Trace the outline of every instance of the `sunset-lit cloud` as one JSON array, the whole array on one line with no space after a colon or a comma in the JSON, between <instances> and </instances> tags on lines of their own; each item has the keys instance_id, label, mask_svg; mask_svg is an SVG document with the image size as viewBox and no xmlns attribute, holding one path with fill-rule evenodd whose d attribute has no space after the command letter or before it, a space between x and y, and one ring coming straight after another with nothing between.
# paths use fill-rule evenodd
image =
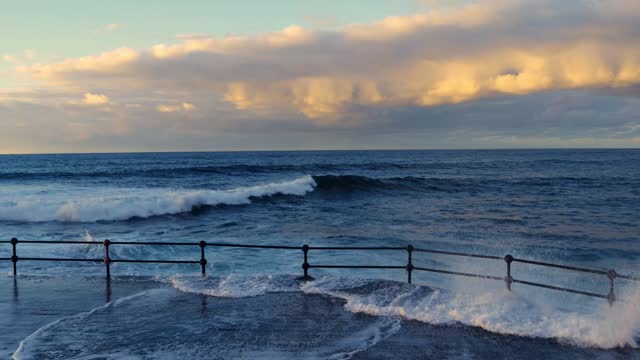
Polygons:
<instances>
[{"instance_id":1,"label":"sunset-lit cloud","mask_svg":"<svg viewBox=\"0 0 640 360\"><path fill-rule=\"evenodd\" d=\"M85 93L83 98L82 103L86 105L104 105L109 103L109 98L105 95L101 94Z\"/></svg>"},{"instance_id":2,"label":"sunset-lit cloud","mask_svg":"<svg viewBox=\"0 0 640 360\"><path fill-rule=\"evenodd\" d=\"M22 52L23 53L18 55L10 54L4 54L2 57L5 62L17 64L22 63L33 61L35 58L35 54L36 54L35 50L31 49L26 49Z\"/></svg>"},{"instance_id":3,"label":"sunset-lit cloud","mask_svg":"<svg viewBox=\"0 0 640 360\"><path fill-rule=\"evenodd\" d=\"M165 113L170 113L182 111L190 111L194 109L194 105L190 103L184 102L183 103L174 105L158 105L156 109L157 109L158 112Z\"/></svg>"},{"instance_id":4,"label":"sunset-lit cloud","mask_svg":"<svg viewBox=\"0 0 640 360\"><path fill-rule=\"evenodd\" d=\"M138 51L126 47L123 47L97 55L68 59L62 62L51 64L36 64L28 66L20 66L16 68L17 72L30 75L36 79L44 80L54 86L61 82L65 82L74 83L74 76L84 76L88 81L93 76L100 74L113 75L119 71L126 71L125 65L130 64L139 59L140 55ZM109 77L101 80L109 80Z\"/></svg>"},{"instance_id":5,"label":"sunset-lit cloud","mask_svg":"<svg viewBox=\"0 0 640 360\"><path fill-rule=\"evenodd\" d=\"M105 30L109 31L113 31L118 30L121 26L120 24L116 23L110 23L105 26Z\"/></svg>"},{"instance_id":6,"label":"sunset-lit cloud","mask_svg":"<svg viewBox=\"0 0 640 360\"><path fill-rule=\"evenodd\" d=\"M567 3L544 0L489 0L431 7L423 13L390 17L368 23L351 24L326 30L308 29L294 24L274 32L216 37L200 33L181 33L166 42L143 48L121 47L101 53L58 61L17 65L16 74L31 79L41 91L66 91L71 99L82 97L84 105L109 105L130 128L146 126L144 118L159 112L168 118L184 112L201 121L199 130L259 126L254 123L327 129L405 126L409 120L400 120L397 114L424 112L430 116L416 116L428 129L438 113L450 108L460 111L499 99L521 98L524 104L538 94L580 93L612 103L623 98L624 107L611 118L627 119L615 125L628 127L640 123L633 111L640 93L640 4L622 0L600 1L581 0ZM489 135L477 134L478 144L490 138L498 144L535 142L540 136L497 134ZM622 129L609 128L616 144L634 144L640 128L620 136ZM452 121L462 128L491 124L487 118L473 120L466 115ZM532 119L529 127L553 127L553 120L547 119L550 109L541 109L542 115ZM581 115L603 122L612 121L601 117L610 110L593 107ZM44 97L41 105L48 106L66 102ZM555 115L578 123L573 112ZM126 100L122 105L115 104L105 95ZM573 138L592 144L587 135ZM583 120L595 128L600 126L595 121ZM418 126L419 120L411 120L412 127Z\"/></svg>"},{"instance_id":7,"label":"sunset-lit cloud","mask_svg":"<svg viewBox=\"0 0 640 360\"><path fill-rule=\"evenodd\" d=\"M425 14L391 17L375 23L350 25L332 32L311 31L294 25L270 34L216 38L189 37L177 45L158 44L146 50L136 50L124 47L95 56L71 59L59 63L21 67L19 71L52 83L67 82L80 87L89 82L110 88L123 79L146 89L163 89L167 91L194 91L204 89L234 104L238 110L263 112L271 110L298 112L311 119L339 116L355 105L394 107L406 105L430 106L459 103L496 94L526 94L539 91L565 89L626 87L640 82L640 48L633 40L640 30L637 22L640 18L634 7L628 12L582 3L575 9L538 9L532 1L489 1L446 10L436 10ZM582 22L565 24L565 14L584 17ZM533 36L525 28L538 25L548 27ZM164 81L167 76L176 81Z\"/></svg>"},{"instance_id":8,"label":"sunset-lit cloud","mask_svg":"<svg viewBox=\"0 0 640 360\"><path fill-rule=\"evenodd\" d=\"M10 63L16 62L16 59L14 55L10 54L4 54L3 56L3 60Z\"/></svg>"}]
</instances>

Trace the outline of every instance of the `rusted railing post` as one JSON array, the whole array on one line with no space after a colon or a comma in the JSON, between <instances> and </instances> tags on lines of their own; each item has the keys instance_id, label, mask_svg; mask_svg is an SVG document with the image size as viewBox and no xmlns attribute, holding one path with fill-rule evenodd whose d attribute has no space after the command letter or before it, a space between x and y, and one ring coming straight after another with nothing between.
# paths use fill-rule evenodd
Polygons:
<instances>
[{"instance_id":1,"label":"rusted railing post","mask_svg":"<svg viewBox=\"0 0 640 360\"><path fill-rule=\"evenodd\" d=\"M105 265L106 273L106 279L110 281L110 267L111 259L109 255L109 247L111 243L110 240L107 239L103 241L104 253L104 258L103 260Z\"/></svg>"},{"instance_id":2,"label":"rusted railing post","mask_svg":"<svg viewBox=\"0 0 640 360\"><path fill-rule=\"evenodd\" d=\"M304 272L303 279L306 280L311 280L311 278L308 274L308 270L310 266L308 262L308 256L309 246L305 244L305 245L302 246L302 248L304 259L302 266Z\"/></svg>"},{"instance_id":3,"label":"rusted railing post","mask_svg":"<svg viewBox=\"0 0 640 360\"><path fill-rule=\"evenodd\" d=\"M415 248L411 245L407 245L408 258L408 262L406 267L407 271L407 275L408 283L411 284L412 282L412 273L414 266L413 268L412 259L412 253L414 249Z\"/></svg>"},{"instance_id":4,"label":"rusted railing post","mask_svg":"<svg viewBox=\"0 0 640 360\"><path fill-rule=\"evenodd\" d=\"M616 299L615 297L614 286L615 279L617 276L617 274L615 270L612 269L607 272L607 276L609 280L609 291L607 296L607 300L608 300L610 306L612 306Z\"/></svg>"},{"instance_id":5,"label":"rusted railing post","mask_svg":"<svg viewBox=\"0 0 640 360\"><path fill-rule=\"evenodd\" d=\"M505 255L504 259L507 265L507 277L506 275L505 280L506 286L508 291L511 291L511 285L513 281L513 279L511 275L511 264L513 260L514 259L512 255Z\"/></svg>"},{"instance_id":6,"label":"rusted railing post","mask_svg":"<svg viewBox=\"0 0 640 360\"><path fill-rule=\"evenodd\" d=\"M11 260L13 264L13 273L15 279L17 276L17 261L19 260L17 256L17 251L16 246L17 248L18 239L14 237L14 238L11 239L12 249L12 255Z\"/></svg>"},{"instance_id":7,"label":"rusted railing post","mask_svg":"<svg viewBox=\"0 0 640 360\"><path fill-rule=\"evenodd\" d=\"M206 241L200 241L199 244L201 255L200 262L202 278L206 276L206 267L207 261L205 257L205 248L207 245Z\"/></svg>"}]
</instances>

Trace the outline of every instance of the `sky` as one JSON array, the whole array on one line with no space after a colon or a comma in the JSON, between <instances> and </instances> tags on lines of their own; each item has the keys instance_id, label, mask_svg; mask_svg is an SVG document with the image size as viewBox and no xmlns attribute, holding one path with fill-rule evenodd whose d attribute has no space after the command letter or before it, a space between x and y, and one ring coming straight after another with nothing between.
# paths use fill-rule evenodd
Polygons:
<instances>
[{"instance_id":1,"label":"sky","mask_svg":"<svg viewBox=\"0 0 640 360\"><path fill-rule=\"evenodd\" d=\"M6 0L0 13L0 154L78 152L345 149L568 148L640 148L640 27L640 0L372 0L170 1Z\"/></svg>"}]
</instances>

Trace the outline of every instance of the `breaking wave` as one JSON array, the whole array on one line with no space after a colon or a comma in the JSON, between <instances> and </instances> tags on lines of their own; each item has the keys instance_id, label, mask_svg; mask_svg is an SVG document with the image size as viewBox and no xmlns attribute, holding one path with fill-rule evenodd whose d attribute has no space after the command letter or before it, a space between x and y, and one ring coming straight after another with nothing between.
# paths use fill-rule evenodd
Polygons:
<instances>
[{"instance_id":1,"label":"breaking wave","mask_svg":"<svg viewBox=\"0 0 640 360\"><path fill-rule=\"evenodd\" d=\"M22 341L13 355L14 359L206 359L322 359L345 360L367 349L397 332L401 328L399 319L381 317L363 321L322 299L311 299L313 308L304 308L303 293L296 294L295 298L278 296L251 302L251 297L237 303L227 302L215 302L205 306L199 297L187 296L173 289L161 288L139 293L77 315L63 318L39 329ZM306 317L315 316L313 321L289 321L285 318L296 305L301 306L297 315ZM314 324L312 337L305 334L310 324ZM323 313L313 311L319 307L323 307ZM265 311L260 305L268 306L269 311ZM266 300L270 305L261 304ZM335 327L335 322L342 326Z\"/></svg>"},{"instance_id":2,"label":"breaking wave","mask_svg":"<svg viewBox=\"0 0 640 360\"><path fill-rule=\"evenodd\" d=\"M321 173L361 171L432 170L454 169L463 167L467 169L482 169L500 167L512 167L516 161L510 160L487 160L483 161L446 162L436 161L426 163L373 161L374 162L315 162L296 164L228 164L185 166L174 163L152 162L145 163L140 167L129 166L125 164L109 163L110 167L80 167L70 171L61 171L56 168L18 169L4 171L0 168L0 180L38 180L92 178L105 178L109 179L120 178L124 176L141 177L182 177L186 175L213 174L229 175L234 174L266 174L287 172L292 173ZM603 165L606 161L563 159L544 159L540 160L518 159L517 164L527 164L531 166L578 165Z\"/></svg>"},{"instance_id":3,"label":"breaking wave","mask_svg":"<svg viewBox=\"0 0 640 360\"><path fill-rule=\"evenodd\" d=\"M175 288L183 292L194 293L218 297L237 298L262 295L267 293L301 291L308 294L319 294L345 300L344 308L350 312L387 317L398 317L435 325L447 325L457 323L480 328L495 333L536 338L547 338L574 345L607 349L622 347L638 348L638 337L640 333L640 293L631 291L626 301L611 307L605 302L599 303L594 308L584 309L577 306L567 309L514 292L501 291L451 292L440 289L385 280L360 279L325 276L309 282L301 282L293 276L281 275L262 275L248 276L230 275L226 277L212 278L175 277L169 281Z\"/></svg>"},{"instance_id":4,"label":"breaking wave","mask_svg":"<svg viewBox=\"0 0 640 360\"><path fill-rule=\"evenodd\" d=\"M5 194L8 199L0 199L0 220L11 221L41 222L48 221L85 222L123 220L189 212L204 206L249 204L255 198L267 197L279 194L301 196L313 190L316 184L312 176L305 176L294 180L226 190L178 190L156 189L121 189L115 188L93 189L78 189L71 194L64 192L59 193L42 190L34 194Z\"/></svg>"},{"instance_id":5,"label":"breaking wave","mask_svg":"<svg viewBox=\"0 0 640 360\"><path fill-rule=\"evenodd\" d=\"M80 222L114 221L191 212L204 207L223 205L239 205L248 204L260 198L264 199L278 195L293 196L303 196L312 192L320 194L338 195L352 193L403 192L416 192L473 193L491 191L515 191L520 185L525 192L539 187L541 191L547 191L546 187L568 186L593 186L593 180L588 178L565 178L492 179L494 180L467 178L458 179L446 178L405 177L375 178L358 175L307 175L293 180L225 190L146 188L68 188L64 190L41 186L25 187L13 192L8 185L0 196L0 221L44 222L49 221Z\"/></svg>"},{"instance_id":6,"label":"breaking wave","mask_svg":"<svg viewBox=\"0 0 640 360\"><path fill-rule=\"evenodd\" d=\"M602 349L626 348L637 349L640 332L640 292L611 307L603 302L589 308L574 306L566 308L515 292L485 290L461 292L385 280L325 276L306 282L293 275L231 275L222 277L177 276L158 280L171 284L120 299L86 312L60 319L37 330L20 342L13 359L66 358L82 359L111 358L206 358L215 353L222 358L273 358L348 359L395 334L407 325L402 319L435 326L466 325L462 336L478 337L477 328L499 334L529 338L553 339L560 344ZM229 299L212 302L189 293ZM116 350L105 341L105 335L112 341L120 341ZM266 334L270 342L251 342ZM311 337L305 336L310 326L314 329ZM127 341L113 340L113 334ZM209 329L203 332L203 324Z\"/></svg>"}]
</instances>

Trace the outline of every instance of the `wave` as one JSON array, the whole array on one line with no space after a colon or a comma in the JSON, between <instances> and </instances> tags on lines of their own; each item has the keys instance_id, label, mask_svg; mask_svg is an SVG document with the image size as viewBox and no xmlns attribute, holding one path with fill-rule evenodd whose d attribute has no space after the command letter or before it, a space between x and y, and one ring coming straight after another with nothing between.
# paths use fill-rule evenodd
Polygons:
<instances>
[{"instance_id":1,"label":"wave","mask_svg":"<svg viewBox=\"0 0 640 360\"><path fill-rule=\"evenodd\" d=\"M354 170L358 171L365 170L439 169L448 168L451 164L442 163L424 164L404 164L381 162L373 162L369 163L319 163L297 164L257 165L236 164L232 165L190 166L173 166L142 168L136 167L117 167L105 170L88 169L84 171L77 169L73 171L0 171L0 180L40 180L63 179L94 178L119 178L124 176L139 177L184 177L185 175L216 174L228 175L241 174L286 173L303 173L334 172Z\"/></svg>"},{"instance_id":2,"label":"wave","mask_svg":"<svg viewBox=\"0 0 640 360\"><path fill-rule=\"evenodd\" d=\"M629 179L617 177L603 178L577 177L531 177L487 178L465 177L453 178L408 176L404 177L375 178L357 175L322 175L313 177L317 185L316 190L328 192L383 191L445 192L450 193L464 192L471 193L494 191L534 191L538 188L545 192L550 188L597 188L617 186L632 187L638 185L636 181Z\"/></svg>"},{"instance_id":3,"label":"wave","mask_svg":"<svg viewBox=\"0 0 640 360\"><path fill-rule=\"evenodd\" d=\"M86 312L82 312L71 316L61 318L38 329L33 333L21 341L12 358L14 359L33 358L28 353L27 347L28 348L32 342L37 342L38 337L59 326L68 323L79 320L83 321L92 315L103 310L112 308L131 300L145 295L151 293L155 293L159 290L149 290L142 292L133 294L116 300L112 302L110 302ZM48 355L59 355L61 359L64 354L53 354L49 353Z\"/></svg>"},{"instance_id":4,"label":"wave","mask_svg":"<svg viewBox=\"0 0 640 360\"><path fill-rule=\"evenodd\" d=\"M240 205L249 204L253 201L281 195L290 196L303 196L312 192L323 194L338 194L358 192L411 191L457 192L467 190L469 185L456 180L446 179L411 177L377 178L355 175L323 175L313 176L307 175L290 181L278 182L226 190L200 190L152 188L73 188L51 189L47 187L17 188L16 192L6 191L0 197L0 220L7 221L42 222L52 221L73 222L115 221L192 212L205 207L224 205Z\"/></svg>"},{"instance_id":5,"label":"wave","mask_svg":"<svg viewBox=\"0 0 640 360\"><path fill-rule=\"evenodd\" d=\"M391 318L379 318L363 321L348 313L336 310L331 302L316 298L313 303L332 313L290 307L308 304L300 293L294 299L275 296L267 306L263 298L257 302L246 299L240 303L220 302L205 304L197 297L187 297L181 292L168 288L161 288L142 292L77 315L63 318L39 329L22 341L13 355L14 359L64 358L69 359L203 359L213 357L223 359L348 359L396 333L400 328L400 320ZM316 317L310 321L288 321L287 316L293 320L308 319L309 315ZM312 337L306 334L311 323L315 332Z\"/></svg>"},{"instance_id":6,"label":"wave","mask_svg":"<svg viewBox=\"0 0 640 360\"><path fill-rule=\"evenodd\" d=\"M463 191L470 185L449 179L425 178L414 177L378 178L355 175L325 175L313 176L307 175L291 181L278 182L226 190L200 190L152 188L71 188L53 189L46 187L18 188L12 193L9 189L0 195L0 220L7 221L42 222L52 221L73 222L115 221L192 212L205 207L224 205L242 205L280 195L291 196L303 196L312 192L323 194L338 194L360 192L406 191L433 191L454 192Z\"/></svg>"},{"instance_id":7,"label":"wave","mask_svg":"<svg viewBox=\"0 0 640 360\"><path fill-rule=\"evenodd\" d=\"M365 191L388 190L436 191L451 192L456 192L462 190L463 184L459 181L450 179L436 178L410 177L376 178L356 175L322 175L313 177L316 183L316 190L327 192L346 192Z\"/></svg>"},{"instance_id":8,"label":"wave","mask_svg":"<svg viewBox=\"0 0 640 360\"><path fill-rule=\"evenodd\" d=\"M294 180L247 187L241 187L229 190L178 190L156 189L120 189L116 188L100 189L89 188L77 191L71 194L65 191L57 193L49 193L45 190L36 195L10 194L8 199L0 199L0 220L11 221L42 222L50 221L81 222L113 221L189 212L205 206L250 204L253 199L279 195L287 195L302 196L314 190L316 184L312 176L305 176ZM69 196L75 197L69 200Z\"/></svg>"},{"instance_id":9,"label":"wave","mask_svg":"<svg viewBox=\"0 0 640 360\"><path fill-rule=\"evenodd\" d=\"M529 338L552 339L559 343L599 349L629 348L637 349L640 332L640 292L611 308L605 302L588 309L572 305L568 310L523 294L485 289L478 292L455 292L431 287L385 280L323 276L307 283L292 275L230 275L225 277L180 276L158 279L169 285L135 294L79 314L63 318L42 327L23 340L13 355L15 359L61 358L94 359L98 357L121 358L205 358L214 353L223 358L282 358L347 359L398 333L403 328L410 329L421 323L437 326L441 329L459 324L466 326L455 334L467 340L453 346L466 344L476 351L488 344L499 345L506 355L517 351L522 342L507 338L503 340L472 330L476 328L499 334ZM432 342L419 338L421 346L430 347L452 332L427 330ZM552 342L541 342L545 353L567 355L567 350ZM101 345L115 337L121 339L117 351ZM229 300L209 301L199 296L187 296L183 294L199 294ZM411 333L406 330L400 335L410 342ZM313 339L306 336L312 325ZM417 322L409 325L406 320Z\"/></svg>"},{"instance_id":10,"label":"wave","mask_svg":"<svg viewBox=\"0 0 640 360\"><path fill-rule=\"evenodd\" d=\"M248 204L255 200L271 198L278 195L293 196L303 196L313 192L318 194L337 195L352 193L419 192L469 193L474 194L481 192L538 191L547 191L550 186L556 191L558 186L598 187L604 186L600 180L576 177L487 179L475 178L447 178L409 177L376 178L358 175L306 175L291 181L277 182L254 186L242 187L229 190L204 190L149 188L64 188L58 189L50 187L16 187L14 192L10 191L11 187L7 186L0 196L0 221L44 222L49 221L80 222L113 221L192 212L205 207L224 205L239 205ZM629 186L629 182L621 180L621 185ZM608 181L608 186L616 185L616 181Z\"/></svg>"},{"instance_id":11,"label":"wave","mask_svg":"<svg viewBox=\"0 0 640 360\"><path fill-rule=\"evenodd\" d=\"M202 294L217 297L238 298L262 295L273 292L286 292L301 291L307 294L320 294L344 300L344 308L350 312L387 317L397 317L437 325L445 325L459 323L496 333L536 338L548 338L574 345L607 349L621 347L638 348L638 337L640 333L640 292L631 293L626 301L613 307L603 302L585 311L576 306L569 310L557 307L550 303L513 292L487 290L476 292L451 292L440 289L385 280L360 279L325 276L309 282L301 282L292 276L255 275L249 276L230 275L226 277L214 278L174 277L169 281L173 287L183 292Z\"/></svg>"},{"instance_id":12,"label":"wave","mask_svg":"<svg viewBox=\"0 0 640 360\"><path fill-rule=\"evenodd\" d=\"M575 160L559 159L544 159L538 160L521 159L517 160L451 161L413 162L399 162L377 161L359 163L355 162L314 162L298 164L251 164L201 165L183 166L170 163L153 163L149 164L139 163L127 165L104 163L99 166L91 167L75 167L68 171L61 171L57 168L32 170L10 169L0 170L0 180L39 180L93 178L150 177L183 177L187 175L198 175L219 174L224 175L247 174L298 173L323 173L373 171L395 171L402 170L419 171L442 170L480 170L504 168L513 170L514 166L526 168L533 166L559 166L600 165L610 163L603 161Z\"/></svg>"}]
</instances>

